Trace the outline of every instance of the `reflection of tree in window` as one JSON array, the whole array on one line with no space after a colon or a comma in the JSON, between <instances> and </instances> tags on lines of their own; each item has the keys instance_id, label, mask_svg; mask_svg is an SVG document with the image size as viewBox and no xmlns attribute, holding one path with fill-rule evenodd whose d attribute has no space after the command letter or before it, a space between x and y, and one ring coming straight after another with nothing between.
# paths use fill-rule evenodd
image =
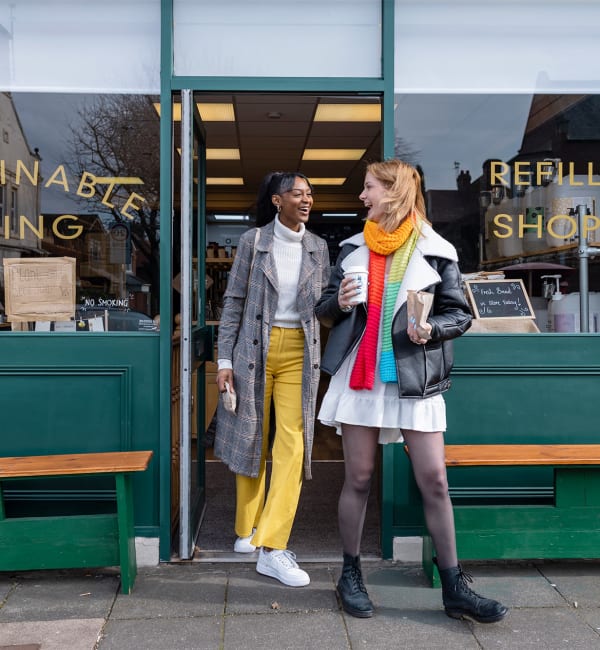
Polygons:
<instances>
[{"instance_id":1,"label":"reflection of tree in window","mask_svg":"<svg viewBox=\"0 0 600 650\"><path fill-rule=\"evenodd\" d=\"M79 112L81 121L71 128L71 170L79 177L86 173L102 178L140 178L144 184L115 184L109 196L104 196L110 186L108 182L98 183L93 197L81 199L89 212L92 202L104 222L127 222L130 226L132 245L136 252L136 274L140 280L152 286L151 305L152 313L158 313L159 259L159 198L160 176L159 153L159 119L150 97L138 95L121 95L117 96L100 96ZM127 211L131 218L120 213L132 192L141 195L145 201L138 200Z\"/></svg>"},{"instance_id":2,"label":"reflection of tree in window","mask_svg":"<svg viewBox=\"0 0 600 650\"><path fill-rule=\"evenodd\" d=\"M414 166L419 165L419 156L421 152L413 146L410 142L403 138L398 136L395 138L394 149L394 156L405 161Z\"/></svg>"}]
</instances>

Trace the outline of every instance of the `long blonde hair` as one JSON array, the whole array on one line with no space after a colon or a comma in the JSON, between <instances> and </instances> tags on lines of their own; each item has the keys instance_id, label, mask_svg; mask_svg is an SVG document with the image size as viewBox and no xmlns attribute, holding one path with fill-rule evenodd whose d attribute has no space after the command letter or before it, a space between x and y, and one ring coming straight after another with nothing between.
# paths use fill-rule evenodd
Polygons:
<instances>
[{"instance_id":1,"label":"long blonde hair","mask_svg":"<svg viewBox=\"0 0 600 650\"><path fill-rule=\"evenodd\" d=\"M418 231L422 222L429 223L426 217L425 202L421 187L421 176L415 168L402 160L390 159L380 162L369 163L366 170L382 183L386 190L386 196L382 198L381 203L384 213L378 224L381 229L389 233L394 232L405 218L409 216Z\"/></svg>"}]
</instances>

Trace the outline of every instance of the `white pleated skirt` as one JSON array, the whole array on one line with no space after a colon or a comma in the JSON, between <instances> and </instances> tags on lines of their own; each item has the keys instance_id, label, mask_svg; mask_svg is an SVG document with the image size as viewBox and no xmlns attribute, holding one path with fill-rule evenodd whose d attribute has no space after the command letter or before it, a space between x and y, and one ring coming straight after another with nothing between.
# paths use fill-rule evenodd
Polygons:
<instances>
[{"instance_id":1,"label":"white pleated skirt","mask_svg":"<svg viewBox=\"0 0 600 650\"><path fill-rule=\"evenodd\" d=\"M373 390L354 390L349 387L349 381L356 357L358 348L355 348L342 365L336 374L331 378L329 387L324 397L317 418L325 425L335 427L337 433L341 436L341 424L348 424L380 428L379 444L403 442L402 429L426 432L438 432L446 430L446 415L445 402L441 393L428 398L399 398L397 382L383 383L379 377L379 363L377 363Z\"/></svg>"}]
</instances>

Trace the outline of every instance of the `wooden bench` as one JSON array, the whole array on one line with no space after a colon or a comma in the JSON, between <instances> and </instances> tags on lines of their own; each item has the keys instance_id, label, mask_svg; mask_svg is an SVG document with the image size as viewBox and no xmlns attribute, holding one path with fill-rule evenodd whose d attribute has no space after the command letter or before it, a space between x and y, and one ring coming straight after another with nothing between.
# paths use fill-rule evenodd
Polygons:
<instances>
[{"instance_id":1,"label":"wooden bench","mask_svg":"<svg viewBox=\"0 0 600 650\"><path fill-rule=\"evenodd\" d=\"M489 559L568 559L600 557L600 444L562 444L504 445L445 445L446 467L519 466L549 466L554 468L554 502L547 505L508 505L490 504L454 506L458 556L460 560ZM431 537L425 533L423 540L423 567L433 586L439 586L439 575L433 561L434 551Z\"/></svg>"},{"instance_id":2,"label":"wooden bench","mask_svg":"<svg viewBox=\"0 0 600 650\"><path fill-rule=\"evenodd\" d=\"M153 451L124 451L114 452L14 457L0 457L0 480L51 477L110 475L115 476L116 496L116 512L107 514L57 515L30 517L7 517L0 483L0 571L116 566L120 564L122 593L131 594L137 571L134 531L132 482L132 472L145 471L150 461Z\"/></svg>"}]
</instances>

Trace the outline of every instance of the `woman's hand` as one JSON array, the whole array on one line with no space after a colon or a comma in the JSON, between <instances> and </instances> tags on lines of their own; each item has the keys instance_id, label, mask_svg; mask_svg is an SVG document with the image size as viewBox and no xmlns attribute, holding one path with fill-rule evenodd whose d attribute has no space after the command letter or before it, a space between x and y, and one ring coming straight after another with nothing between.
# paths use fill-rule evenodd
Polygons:
<instances>
[{"instance_id":1,"label":"woman's hand","mask_svg":"<svg viewBox=\"0 0 600 650\"><path fill-rule=\"evenodd\" d=\"M342 311L349 311L356 306L356 303L352 302L353 298L361 291L357 281L349 277L344 277L340 285L338 293L338 302L339 306Z\"/></svg>"},{"instance_id":2,"label":"woman's hand","mask_svg":"<svg viewBox=\"0 0 600 650\"><path fill-rule=\"evenodd\" d=\"M416 326L416 319L413 317L411 317L408 322L407 333L411 341L415 344L422 345L428 342L431 337L427 338L423 338L417 331ZM427 322L421 329L426 330L428 335L430 335L432 328L431 324Z\"/></svg>"},{"instance_id":3,"label":"woman's hand","mask_svg":"<svg viewBox=\"0 0 600 650\"><path fill-rule=\"evenodd\" d=\"M234 390L233 377L233 369L222 369L217 372L216 381L220 393L226 392L226 388L225 384L228 383L231 390Z\"/></svg>"}]
</instances>

